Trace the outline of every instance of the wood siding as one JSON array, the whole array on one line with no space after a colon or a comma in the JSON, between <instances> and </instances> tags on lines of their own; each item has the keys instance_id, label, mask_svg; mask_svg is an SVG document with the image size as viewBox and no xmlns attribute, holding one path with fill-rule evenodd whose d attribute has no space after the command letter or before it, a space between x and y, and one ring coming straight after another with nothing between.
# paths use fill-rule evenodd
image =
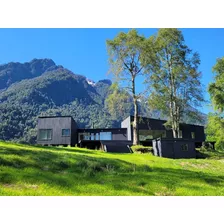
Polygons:
<instances>
[{"instance_id":1,"label":"wood siding","mask_svg":"<svg viewBox=\"0 0 224 224\"><path fill-rule=\"evenodd\" d=\"M43 145L73 145L76 140L76 130L77 130L75 122L72 118L73 117L45 117L41 118L38 118L38 122L37 129L38 127L37 143ZM52 139L50 140L40 140L39 137L39 130L42 129L52 129ZM62 136L62 129L70 129L70 136Z\"/></svg>"},{"instance_id":2,"label":"wood siding","mask_svg":"<svg viewBox=\"0 0 224 224\"><path fill-rule=\"evenodd\" d=\"M180 129L182 132L182 138L187 139L191 139L195 141L196 142L204 142L205 140L204 126L187 124L180 124ZM147 118L140 117L139 120L139 130L166 130L166 139L167 138L173 138L173 135L172 130L167 130L166 129L164 125L166 122L167 121L163 120ZM128 131L130 128L132 133L132 128L131 123L133 120L134 119L133 116L130 116L122 122L124 127L128 128ZM192 139L191 132L194 132L195 134L195 139ZM131 139L133 138L129 139L127 140L133 140ZM130 123L129 121L130 119Z\"/></svg>"}]
</instances>

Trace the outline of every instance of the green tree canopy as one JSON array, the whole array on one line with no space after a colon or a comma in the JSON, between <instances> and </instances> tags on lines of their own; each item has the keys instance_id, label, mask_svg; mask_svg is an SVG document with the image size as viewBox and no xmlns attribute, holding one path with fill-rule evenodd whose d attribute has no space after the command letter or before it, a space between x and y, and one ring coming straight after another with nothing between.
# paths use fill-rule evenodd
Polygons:
<instances>
[{"instance_id":1,"label":"green tree canopy","mask_svg":"<svg viewBox=\"0 0 224 224\"><path fill-rule=\"evenodd\" d=\"M217 112L213 114L209 114L208 119L208 123L206 128L207 140L210 141L216 141L216 148L219 149L224 149L224 120L223 116L224 108L224 57L217 59L216 63L212 69L213 73L215 74L214 81L215 82L210 83L208 88L213 106L216 111Z\"/></svg>"},{"instance_id":2,"label":"green tree canopy","mask_svg":"<svg viewBox=\"0 0 224 224\"><path fill-rule=\"evenodd\" d=\"M113 119L116 119L121 120L130 115L129 113L130 113L132 106L132 102L130 98L130 95L125 91L120 88L119 87L117 83L113 83L110 88L112 92L107 98L106 101L106 107L108 111L111 115Z\"/></svg>"},{"instance_id":3,"label":"green tree canopy","mask_svg":"<svg viewBox=\"0 0 224 224\"><path fill-rule=\"evenodd\" d=\"M107 40L107 44L109 56L110 68L111 73L114 75L116 81L123 86L125 90L129 92L133 99L134 111L133 134L133 144L138 144L138 136L137 132L138 128L138 121L137 123L138 115L138 104L137 102L141 94L137 93L136 88L136 78L144 73L144 66L145 58L144 60L146 45L145 37L138 34L138 33L134 28L127 33L121 32L112 40Z\"/></svg>"},{"instance_id":4,"label":"green tree canopy","mask_svg":"<svg viewBox=\"0 0 224 224\"><path fill-rule=\"evenodd\" d=\"M224 110L224 57L222 58L217 59L217 61L214 67L213 66L213 71L215 74L215 78L214 76L215 81L209 85L208 91L209 91L214 108L220 112L223 112Z\"/></svg>"},{"instance_id":5,"label":"green tree canopy","mask_svg":"<svg viewBox=\"0 0 224 224\"><path fill-rule=\"evenodd\" d=\"M216 143L215 148L219 150L222 149L223 151L224 147L224 121L223 117L220 116L220 114L214 114L210 113L208 116L208 121L205 132L206 132L206 140L209 141L215 141Z\"/></svg>"},{"instance_id":6,"label":"green tree canopy","mask_svg":"<svg viewBox=\"0 0 224 224\"><path fill-rule=\"evenodd\" d=\"M155 59L153 62L152 73L149 74L149 78L145 81L148 83L150 93L149 102L150 107L158 109L169 118L167 124L172 128L174 137L179 137L179 124L184 117L188 116L197 117L199 120L199 112L196 108L200 106L203 101L203 94L201 82L200 83L201 73L197 70L200 63L200 59L198 53L194 53L184 42L184 38L181 31L177 29L159 29L159 30L154 39L154 45Z\"/></svg>"}]
</instances>

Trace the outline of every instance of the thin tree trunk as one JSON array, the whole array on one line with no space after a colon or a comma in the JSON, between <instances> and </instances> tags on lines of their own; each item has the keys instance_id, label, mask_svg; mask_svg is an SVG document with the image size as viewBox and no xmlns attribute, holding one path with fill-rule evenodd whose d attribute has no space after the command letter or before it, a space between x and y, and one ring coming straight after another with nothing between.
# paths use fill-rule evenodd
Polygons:
<instances>
[{"instance_id":1,"label":"thin tree trunk","mask_svg":"<svg viewBox=\"0 0 224 224\"><path fill-rule=\"evenodd\" d=\"M170 102L171 100L170 107L170 112L172 127L173 134L173 138L178 138L179 136L179 126L177 109L176 94L176 87L174 79L172 72L172 71L169 61L168 63L169 67L170 83Z\"/></svg>"},{"instance_id":2,"label":"thin tree trunk","mask_svg":"<svg viewBox=\"0 0 224 224\"><path fill-rule=\"evenodd\" d=\"M176 124L175 107L175 86L174 79L172 71L172 68L170 60L168 56L167 50L166 49L166 54L167 64L169 69L168 74L169 72L170 95L170 103L169 107L170 113L171 125L173 134L173 138L177 138L178 137L178 133Z\"/></svg>"},{"instance_id":3,"label":"thin tree trunk","mask_svg":"<svg viewBox=\"0 0 224 224\"><path fill-rule=\"evenodd\" d=\"M135 78L133 75L132 80L132 90L134 105L134 114L133 129L133 145L137 145L139 143L138 136L138 109L137 98L135 92Z\"/></svg>"},{"instance_id":4,"label":"thin tree trunk","mask_svg":"<svg viewBox=\"0 0 224 224\"><path fill-rule=\"evenodd\" d=\"M171 100L169 107L170 112L171 124L173 134L173 138L177 138L176 137L175 127L173 126L175 126L174 121L173 106L172 97L172 94L170 98Z\"/></svg>"},{"instance_id":5,"label":"thin tree trunk","mask_svg":"<svg viewBox=\"0 0 224 224\"><path fill-rule=\"evenodd\" d=\"M172 113L173 111L172 116L172 124L173 138L178 138L177 124L176 121L175 106L175 102L173 102L172 105Z\"/></svg>"},{"instance_id":6,"label":"thin tree trunk","mask_svg":"<svg viewBox=\"0 0 224 224\"><path fill-rule=\"evenodd\" d=\"M134 115L133 130L133 145L137 145L139 143L138 138L138 108L137 101L138 100L134 99Z\"/></svg>"},{"instance_id":7,"label":"thin tree trunk","mask_svg":"<svg viewBox=\"0 0 224 224\"><path fill-rule=\"evenodd\" d=\"M176 120L177 122L176 118L177 120L176 113L176 103L174 99L173 101L173 128L174 138L178 138L177 124ZM175 93L175 91L172 92ZM175 100L175 95L174 98Z\"/></svg>"},{"instance_id":8,"label":"thin tree trunk","mask_svg":"<svg viewBox=\"0 0 224 224\"><path fill-rule=\"evenodd\" d=\"M172 127L173 132L173 136L174 138L178 138L179 137L178 126L175 120Z\"/></svg>"}]
</instances>

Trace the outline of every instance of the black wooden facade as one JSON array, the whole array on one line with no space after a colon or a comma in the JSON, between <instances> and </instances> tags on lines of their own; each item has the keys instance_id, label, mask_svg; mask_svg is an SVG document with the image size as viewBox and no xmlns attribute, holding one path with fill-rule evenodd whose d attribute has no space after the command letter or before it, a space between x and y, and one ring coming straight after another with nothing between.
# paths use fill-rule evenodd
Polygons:
<instances>
[{"instance_id":1,"label":"black wooden facade","mask_svg":"<svg viewBox=\"0 0 224 224\"><path fill-rule=\"evenodd\" d=\"M172 130L167 129L164 124L166 123L166 120L153 119L151 118L139 117L138 120L138 133L140 141L143 145L148 143L148 145L152 145L152 140L161 137L165 139L173 139L173 135ZM205 139L204 126L188 124L181 123L180 126L181 138L184 139L189 139L193 141L197 146L201 146ZM133 137L133 132L132 123L134 119L134 116L130 116L124 120L121 124L122 129L123 128L127 128L127 134L128 140L132 141Z\"/></svg>"},{"instance_id":2,"label":"black wooden facade","mask_svg":"<svg viewBox=\"0 0 224 224\"><path fill-rule=\"evenodd\" d=\"M181 158L196 158L196 153L194 141L193 141L190 139L167 139L157 138L159 139L155 139L152 141L153 145L153 152L155 156L170 158L178 159Z\"/></svg>"},{"instance_id":3,"label":"black wooden facade","mask_svg":"<svg viewBox=\"0 0 224 224\"><path fill-rule=\"evenodd\" d=\"M70 116L50 116L46 117L39 117L37 127L38 130L37 135L37 143L43 145L75 145L77 141L77 125L73 118Z\"/></svg>"},{"instance_id":4,"label":"black wooden facade","mask_svg":"<svg viewBox=\"0 0 224 224\"><path fill-rule=\"evenodd\" d=\"M80 141L86 141L90 145L91 142L95 142L102 140L107 141L123 141L127 140L127 129L125 128L90 129L79 129L74 119L70 116L51 116L47 117L38 117L38 123L37 127L38 131L37 136L37 144L44 145L50 145L54 146L61 145L67 146L69 145L73 146L80 143Z\"/></svg>"},{"instance_id":5,"label":"black wooden facade","mask_svg":"<svg viewBox=\"0 0 224 224\"><path fill-rule=\"evenodd\" d=\"M91 148L99 147L102 143L102 141L114 142L118 145L122 145L122 142L127 142L130 146L133 138L133 127L132 129L133 116L130 116L124 120L121 124L121 128L83 129L79 129L74 119L70 116L50 116L48 117L39 117L37 126L38 130L37 139L37 143L43 145L62 145L66 146L69 145L73 146L77 144L81 146L88 146ZM141 117L139 119L138 131L140 143L144 145L152 145L152 141L157 138L168 139L173 139L174 142L172 130L167 130L165 126L165 120L154 119ZM205 140L204 127L202 126L187 124L180 124L181 138L183 140L190 140L194 146L198 145L199 147Z\"/></svg>"}]
</instances>

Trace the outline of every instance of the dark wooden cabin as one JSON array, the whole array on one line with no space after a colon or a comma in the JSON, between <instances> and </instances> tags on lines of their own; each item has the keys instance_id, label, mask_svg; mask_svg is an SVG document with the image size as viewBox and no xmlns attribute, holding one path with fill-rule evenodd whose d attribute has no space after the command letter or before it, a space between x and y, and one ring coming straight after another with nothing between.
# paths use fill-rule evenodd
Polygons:
<instances>
[{"instance_id":1,"label":"dark wooden cabin","mask_svg":"<svg viewBox=\"0 0 224 224\"><path fill-rule=\"evenodd\" d=\"M37 126L38 130L37 139L37 143L43 145L51 145L55 146L59 145L68 146L68 145L72 146L77 145L93 149L100 148L104 145L108 149L107 151L115 152L119 151L120 146L120 152L130 152L129 148L132 144L133 134L133 129L132 124L134 117L130 116L124 120L121 124L121 128L115 128L79 129L77 124L71 116L49 116L47 117L39 117ZM151 118L139 117L139 130L138 132L141 145L145 145L152 146L152 140L158 138L175 140L173 138L172 130L166 129L165 124L166 120L153 119ZM183 139L189 140L194 143L194 147L201 146L205 139L204 128L203 126L187 124L180 124L180 139L185 140Z\"/></svg>"}]
</instances>

